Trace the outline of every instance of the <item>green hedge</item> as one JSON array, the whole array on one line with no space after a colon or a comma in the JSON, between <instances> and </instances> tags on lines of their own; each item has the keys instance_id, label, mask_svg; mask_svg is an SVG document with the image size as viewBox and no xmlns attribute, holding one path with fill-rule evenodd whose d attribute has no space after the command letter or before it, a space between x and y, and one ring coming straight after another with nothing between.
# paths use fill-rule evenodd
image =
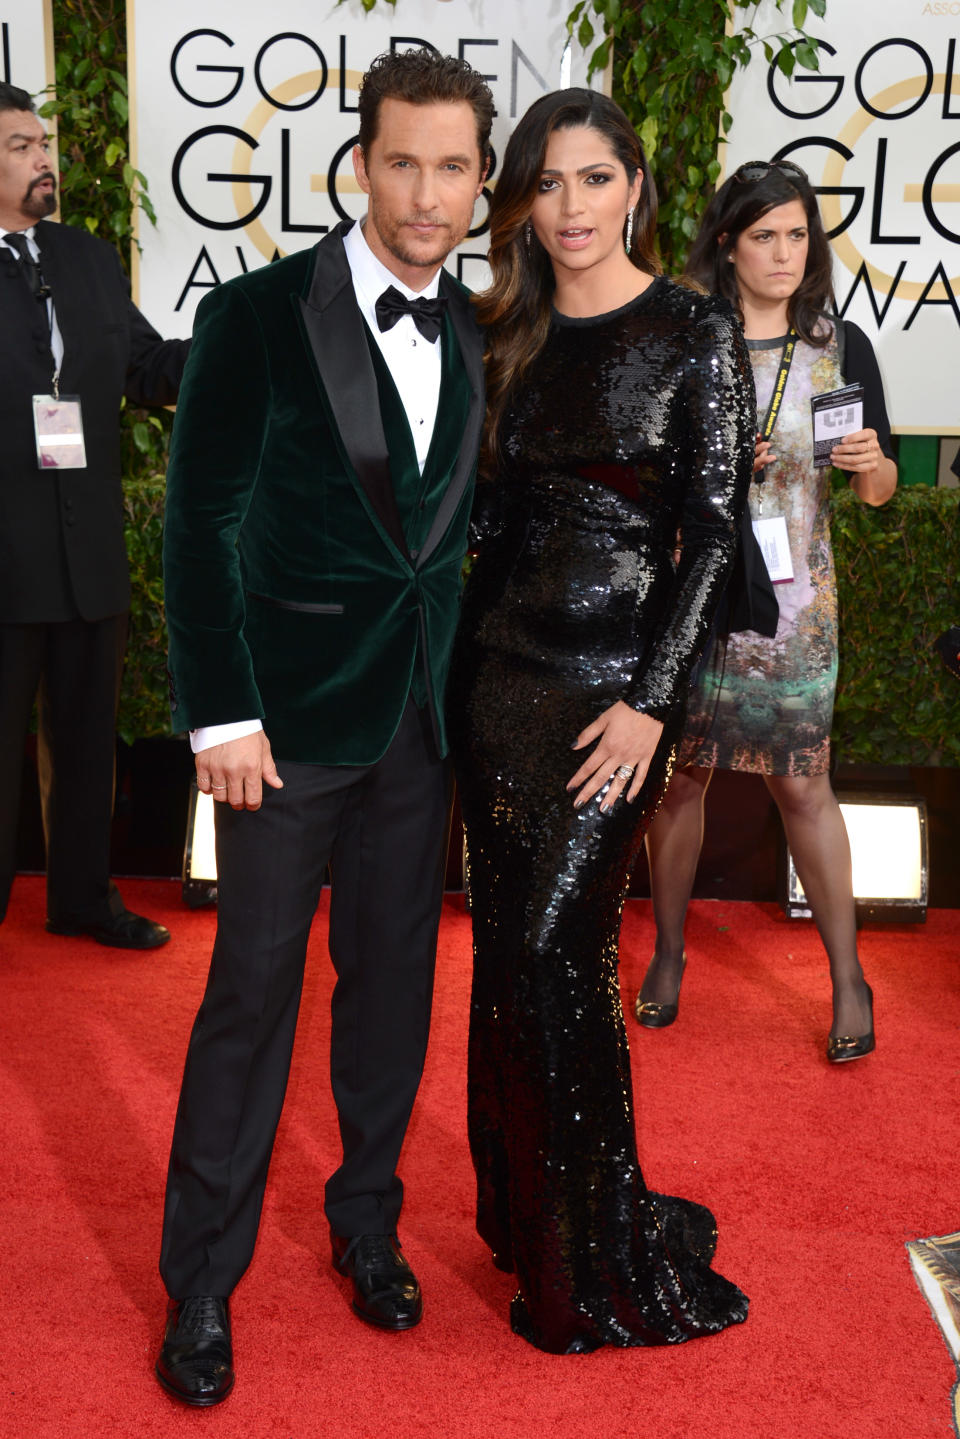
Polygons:
<instances>
[{"instance_id":1,"label":"green hedge","mask_svg":"<svg viewBox=\"0 0 960 1439\"><path fill-rule=\"evenodd\" d=\"M837 759L851 763L960 766L960 686L931 648L938 635L960 621L960 491L917 486L900 489L887 505L875 509L860 503L846 484L835 492L832 529L840 608L840 667L833 736Z\"/></svg>"},{"instance_id":2,"label":"green hedge","mask_svg":"<svg viewBox=\"0 0 960 1439\"><path fill-rule=\"evenodd\" d=\"M166 665L166 639L163 603L162 563L162 532L165 485L164 476L128 478L124 486L125 531L132 586L129 636L121 692L118 725L120 737L130 745L136 739L171 733Z\"/></svg>"},{"instance_id":3,"label":"green hedge","mask_svg":"<svg viewBox=\"0 0 960 1439\"><path fill-rule=\"evenodd\" d=\"M960 491L919 486L901 489L887 505L877 509L861 504L845 484L834 496L833 535L840 605L840 670L833 740L839 760L858 763L960 766L960 684L943 669L931 646L939 633L960 621ZM124 739L170 733L160 564L163 494L163 478L155 476L126 484L127 539L133 584L131 634L123 686L119 727Z\"/></svg>"}]
</instances>

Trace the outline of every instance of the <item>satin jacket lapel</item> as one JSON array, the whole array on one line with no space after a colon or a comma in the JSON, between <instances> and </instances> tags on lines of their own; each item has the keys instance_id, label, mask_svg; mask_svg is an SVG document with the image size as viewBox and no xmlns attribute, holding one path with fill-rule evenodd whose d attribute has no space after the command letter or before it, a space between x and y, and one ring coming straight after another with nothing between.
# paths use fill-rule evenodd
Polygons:
<instances>
[{"instance_id":1,"label":"satin jacket lapel","mask_svg":"<svg viewBox=\"0 0 960 1439\"><path fill-rule=\"evenodd\" d=\"M459 505L476 463L484 417L483 342L473 317L469 297L442 271L439 292L447 297L450 317L455 331L471 391L471 401L457 463L450 483L439 505L432 525L417 559L417 568L422 566L442 539Z\"/></svg>"},{"instance_id":2,"label":"satin jacket lapel","mask_svg":"<svg viewBox=\"0 0 960 1439\"><path fill-rule=\"evenodd\" d=\"M344 222L316 247L313 271L306 296L295 296L303 329L346 456L355 474L372 516L405 562L410 562L390 473L388 450L382 422L376 379L365 336L363 320L357 304L341 239L352 222Z\"/></svg>"}]
</instances>

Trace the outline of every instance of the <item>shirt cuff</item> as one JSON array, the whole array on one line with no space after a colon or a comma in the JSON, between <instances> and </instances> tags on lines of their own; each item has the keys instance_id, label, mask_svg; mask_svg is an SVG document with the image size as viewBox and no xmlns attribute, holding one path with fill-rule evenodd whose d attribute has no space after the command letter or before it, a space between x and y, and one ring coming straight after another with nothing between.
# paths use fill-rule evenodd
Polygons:
<instances>
[{"instance_id":1,"label":"shirt cuff","mask_svg":"<svg viewBox=\"0 0 960 1439\"><path fill-rule=\"evenodd\" d=\"M197 728L189 732L191 748L194 755L202 750L256 733L261 732L263 728L262 722L257 719Z\"/></svg>"}]
</instances>

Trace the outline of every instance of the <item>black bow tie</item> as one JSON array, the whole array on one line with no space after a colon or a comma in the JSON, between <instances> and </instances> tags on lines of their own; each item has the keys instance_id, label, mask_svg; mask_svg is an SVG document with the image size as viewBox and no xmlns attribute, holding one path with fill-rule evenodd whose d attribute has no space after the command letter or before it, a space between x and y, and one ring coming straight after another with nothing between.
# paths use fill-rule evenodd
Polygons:
<instances>
[{"instance_id":1,"label":"black bow tie","mask_svg":"<svg viewBox=\"0 0 960 1439\"><path fill-rule=\"evenodd\" d=\"M36 299L45 301L50 295L50 291L44 281L39 265L30 252L25 234L21 232L12 232L3 235L3 240L19 254L23 274L27 280Z\"/></svg>"},{"instance_id":2,"label":"black bow tie","mask_svg":"<svg viewBox=\"0 0 960 1439\"><path fill-rule=\"evenodd\" d=\"M427 341L434 343L440 335L446 302L444 298L407 300L394 286L389 286L376 300L375 311L380 331L386 331L393 327L403 315L411 315L418 330Z\"/></svg>"}]
</instances>

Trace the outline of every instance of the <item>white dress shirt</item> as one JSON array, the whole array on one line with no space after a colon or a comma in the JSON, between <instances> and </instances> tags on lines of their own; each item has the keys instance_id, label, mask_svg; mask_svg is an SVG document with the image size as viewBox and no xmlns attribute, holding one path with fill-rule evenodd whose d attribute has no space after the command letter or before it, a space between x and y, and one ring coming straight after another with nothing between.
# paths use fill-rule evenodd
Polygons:
<instances>
[{"instance_id":1,"label":"white dress shirt","mask_svg":"<svg viewBox=\"0 0 960 1439\"><path fill-rule=\"evenodd\" d=\"M439 269L426 287L419 291L412 290L392 273L372 252L363 235L363 223L353 226L344 238L344 249L351 274L356 299L362 315L380 349L397 389L409 423L420 471L424 469L435 426L441 379L441 344L428 342L417 329L412 316L404 315L387 331L380 331L375 312L376 299L392 284L406 299L437 298L441 273ZM263 730L259 719L198 728L189 732L193 753Z\"/></svg>"},{"instance_id":2,"label":"white dress shirt","mask_svg":"<svg viewBox=\"0 0 960 1439\"><path fill-rule=\"evenodd\" d=\"M64 348L62 337L58 325L52 297L46 300L48 322L50 329L50 343L54 361L55 372L58 376L62 367ZM35 230L33 226L21 232L26 237L28 249L34 261L42 265L40 258L40 252L35 237ZM19 264L20 256L13 246L8 245L2 237L5 232L0 227L0 241Z\"/></svg>"}]
</instances>

